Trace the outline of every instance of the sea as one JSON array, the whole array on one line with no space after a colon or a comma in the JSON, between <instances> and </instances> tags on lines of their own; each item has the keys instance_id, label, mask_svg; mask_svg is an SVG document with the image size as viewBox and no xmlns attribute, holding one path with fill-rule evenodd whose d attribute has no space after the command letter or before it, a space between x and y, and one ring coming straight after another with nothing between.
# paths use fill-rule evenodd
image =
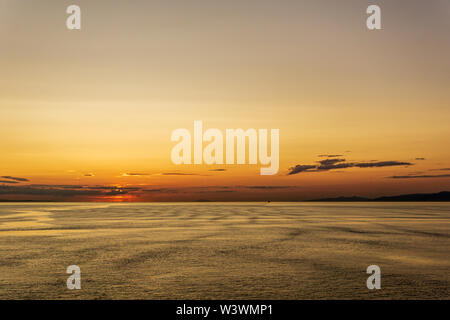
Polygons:
<instances>
[{"instance_id":1,"label":"sea","mask_svg":"<svg viewBox=\"0 0 450 320\"><path fill-rule=\"evenodd\" d=\"M450 299L450 203L430 202L426 203L320 202L275 202L204 203L0 203L0 299ZM379 269L380 289L368 288L367 281L372 275L368 267L376 265ZM72 274L70 266L79 267L80 289L69 289L67 283Z\"/></svg>"}]
</instances>

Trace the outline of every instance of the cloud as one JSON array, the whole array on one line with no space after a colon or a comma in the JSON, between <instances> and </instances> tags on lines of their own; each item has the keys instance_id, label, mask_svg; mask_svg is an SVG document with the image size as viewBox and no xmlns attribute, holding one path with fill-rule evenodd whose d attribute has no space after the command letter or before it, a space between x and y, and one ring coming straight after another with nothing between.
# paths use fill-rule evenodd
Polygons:
<instances>
[{"instance_id":1,"label":"cloud","mask_svg":"<svg viewBox=\"0 0 450 320\"><path fill-rule=\"evenodd\" d=\"M166 191L168 189L161 188L157 188L159 189L144 189L140 191L147 193L162 192Z\"/></svg>"},{"instance_id":2,"label":"cloud","mask_svg":"<svg viewBox=\"0 0 450 320\"><path fill-rule=\"evenodd\" d=\"M450 177L450 174L444 174L440 175L415 175L397 176L392 176L386 178L397 179L409 179L426 178L446 178Z\"/></svg>"},{"instance_id":3,"label":"cloud","mask_svg":"<svg viewBox=\"0 0 450 320\"><path fill-rule=\"evenodd\" d=\"M67 197L72 196L76 196L80 195L87 196L104 195L104 192L98 190L70 189L60 188L62 189L52 188L48 188L28 186L0 186L0 194L9 194L32 195L59 196Z\"/></svg>"},{"instance_id":4,"label":"cloud","mask_svg":"<svg viewBox=\"0 0 450 320\"><path fill-rule=\"evenodd\" d=\"M25 182L30 181L28 179L24 178L17 177L7 176L1 176L1 178L6 179L22 182Z\"/></svg>"},{"instance_id":5,"label":"cloud","mask_svg":"<svg viewBox=\"0 0 450 320\"><path fill-rule=\"evenodd\" d=\"M408 166L413 165L413 163L396 161L383 161L379 162L361 163L355 163L354 166L357 167L361 168L378 167L398 166Z\"/></svg>"},{"instance_id":6,"label":"cloud","mask_svg":"<svg viewBox=\"0 0 450 320\"><path fill-rule=\"evenodd\" d=\"M420 160L426 160L426 159L422 157L417 157L419 158L416 158L414 159L419 161Z\"/></svg>"},{"instance_id":7,"label":"cloud","mask_svg":"<svg viewBox=\"0 0 450 320\"><path fill-rule=\"evenodd\" d=\"M103 194L109 196L111 195L115 195L128 194L128 191L127 190L119 189L114 189L108 192L107 192Z\"/></svg>"},{"instance_id":8,"label":"cloud","mask_svg":"<svg viewBox=\"0 0 450 320\"><path fill-rule=\"evenodd\" d=\"M32 185L6 186L0 185L0 194L26 195L67 197L80 196L106 196L126 194L132 192L136 192L142 189L138 187L128 187L106 186L95 186L73 185L56 185L34 184L30 184Z\"/></svg>"},{"instance_id":9,"label":"cloud","mask_svg":"<svg viewBox=\"0 0 450 320\"><path fill-rule=\"evenodd\" d=\"M122 187L124 188L120 188L120 189L132 192L136 191L140 191L143 189L139 187Z\"/></svg>"},{"instance_id":10,"label":"cloud","mask_svg":"<svg viewBox=\"0 0 450 320\"><path fill-rule=\"evenodd\" d=\"M163 172L165 173L161 173L161 175L172 176L203 176L205 175L193 173L189 173L173 172Z\"/></svg>"},{"instance_id":11,"label":"cloud","mask_svg":"<svg viewBox=\"0 0 450 320\"><path fill-rule=\"evenodd\" d=\"M437 169L431 169L428 171L450 171L450 168L439 168Z\"/></svg>"},{"instance_id":12,"label":"cloud","mask_svg":"<svg viewBox=\"0 0 450 320\"><path fill-rule=\"evenodd\" d=\"M96 176L92 173L87 173L83 175L86 177L91 177Z\"/></svg>"},{"instance_id":13,"label":"cloud","mask_svg":"<svg viewBox=\"0 0 450 320\"><path fill-rule=\"evenodd\" d=\"M182 176L189 175L194 175L196 174L182 173L169 172L167 173L162 173L162 175L178 175Z\"/></svg>"},{"instance_id":14,"label":"cloud","mask_svg":"<svg viewBox=\"0 0 450 320\"><path fill-rule=\"evenodd\" d=\"M150 174L146 173L137 173L131 172L133 173L123 173L122 176L147 176Z\"/></svg>"},{"instance_id":15,"label":"cloud","mask_svg":"<svg viewBox=\"0 0 450 320\"><path fill-rule=\"evenodd\" d=\"M203 191L195 191L192 193L201 194L218 193L228 193L237 192L234 190L209 190L211 191L205 190L201 190Z\"/></svg>"},{"instance_id":16,"label":"cloud","mask_svg":"<svg viewBox=\"0 0 450 320\"><path fill-rule=\"evenodd\" d=\"M232 187L230 186L222 186L218 185L220 186L199 186L195 188L200 188L215 189L228 189Z\"/></svg>"},{"instance_id":17,"label":"cloud","mask_svg":"<svg viewBox=\"0 0 450 320\"><path fill-rule=\"evenodd\" d=\"M177 193L180 191L175 189L169 188L155 188L153 189L145 189L141 190L141 192L146 193Z\"/></svg>"},{"instance_id":18,"label":"cloud","mask_svg":"<svg viewBox=\"0 0 450 320\"><path fill-rule=\"evenodd\" d=\"M31 184L27 186L29 186L39 188L55 188L72 189L80 189L85 187L87 186L79 185L65 185L47 184Z\"/></svg>"},{"instance_id":19,"label":"cloud","mask_svg":"<svg viewBox=\"0 0 450 320\"><path fill-rule=\"evenodd\" d=\"M253 189L270 190L277 189L281 189L296 188L296 186L266 186L263 185L259 186L241 186L244 188Z\"/></svg>"},{"instance_id":20,"label":"cloud","mask_svg":"<svg viewBox=\"0 0 450 320\"><path fill-rule=\"evenodd\" d=\"M117 187L113 186L90 186L87 188L94 190L107 190L114 189Z\"/></svg>"},{"instance_id":21,"label":"cloud","mask_svg":"<svg viewBox=\"0 0 450 320\"><path fill-rule=\"evenodd\" d=\"M339 163L335 164L326 164L318 166L316 171L326 171L336 169L344 169L353 167L355 165L352 163Z\"/></svg>"},{"instance_id":22,"label":"cloud","mask_svg":"<svg viewBox=\"0 0 450 320\"><path fill-rule=\"evenodd\" d=\"M118 190L135 191L139 191L143 188L137 187L127 187L109 186L84 186L84 188L94 190Z\"/></svg>"},{"instance_id":23,"label":"cloud","mask_svg":"<svg viewBox=\"0 0 450 320\"><path fill-rule=\"evenodd\" d=\"M226 169L212 169L208 171L222 172L226 171Z\"/></svg>"},{"instance_id":24,"label":"cloud","mask_svg":"<svg viewBox=\"0 0 450 320\"><path fill-rule=\"evenodd\" d=\"M326 164L318 166L316 171L326 171L336 169L343 169L348 168L354 166L354 164L352 163L340 163L334 164L330 163L332 164Z\"/></svg>"},{"instance_id":25,"label":"cloud","mask_svg":"<svg viewBox=\"0 0 450 320\"><path fill-rule=\"evenodd\" d=\"M345 162L345 159L335 158L337 159L329 159L318 161L319 165L297 165L294 167L289 168L288 176L289 175L297 174L303 172L316 172L333 170L338 169L343 169L355 167L360 168L388 167L393 166L409 166L414 164L409 162L393 161L383 161L361 162Z\"/></svg>"},{"instance_id":26,"label":"cloud","mask_svg":"<svg viewBox=\"0 0 450 320\"><path fill-rule=\"evenodd\" d=\"M18 184L19 182L18 181L14 181L0 180L0 183L13 184Z\"/></svg>"},{"instance_id":27,"label":"cloud","mask_svg":"<svg viewBox=\"0 0 450 320\"><path fill-rule=\"evenodd\" d=\"M320 154L322 155L318 155L318 157L326 157L331 158L344 156L340 154Z\"/></svg>"},{"instance_id":28,"label":"cloud","mask_svg":"<svg viewBox=\"0 0 450 320\"><path fill-rule=\"evenodd\" d=\"M320 164L325 166L329 165L333 165L340 162L344 162L347 160L343 159L335 158L330 158L332 159L328 159L319 161L317 162L320 163Z\"/></svg>"},{"instance_id":29,"label":"cloud","mask_svg":"<svg viewBox=\"0 0 450 320\"><path fill-rule=\"evenodd\" d=\"M314 169L318 166L314 165L297 165L294 167L289 168L290 172L287 174L290 175L297 174L302 172L311 171L309 170Z\"/></svg>"},{"instance_id":30,"label":"cloud","mask_svg":"<svg viewBox=\"0 0 450 320\"><path fill-rule=\"evenodd\" d=\"M235 186L195 186L187 188L176 189L170 188L162 188L146 189L140 190L144 193L157 193L161 192L165 193L170 192L195 193L217 193L215 192L223 193L238 192L234 189L241 189L264 190L269 190L284 189L297 188L297 186L279 185L281 186L259 185L252 185L248 186L244 185L237 185Z\"/></svg>"}]
</instances>

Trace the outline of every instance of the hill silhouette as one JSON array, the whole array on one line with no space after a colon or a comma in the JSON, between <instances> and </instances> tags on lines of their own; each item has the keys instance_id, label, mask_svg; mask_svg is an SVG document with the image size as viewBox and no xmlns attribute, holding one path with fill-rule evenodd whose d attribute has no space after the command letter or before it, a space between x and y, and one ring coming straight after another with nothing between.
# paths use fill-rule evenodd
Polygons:
<instances>
[{"instance_id":1,"label":"hill silhouette","mask_svg":"<svg viewBox=\"0 0 450 320\"><path fill-rule=\"evenodd\" d=\"M347 197L325 198L321 199L307 200L313 202L445 202L450 201L450 191L443 191L438 193L422 194L409 194L393 196L384 196L376 198L367 198L355 196Z\"/></svg>"}]
</instances>

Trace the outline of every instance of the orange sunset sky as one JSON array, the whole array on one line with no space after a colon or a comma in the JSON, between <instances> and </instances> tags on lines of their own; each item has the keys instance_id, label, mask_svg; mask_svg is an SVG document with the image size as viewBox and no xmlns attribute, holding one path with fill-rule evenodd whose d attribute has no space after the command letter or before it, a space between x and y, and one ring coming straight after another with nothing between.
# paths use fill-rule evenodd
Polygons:
<instances>
[{"instance_id":1,"label":"orange sunset sky","mask_svg":"<svg viewBox=\"0 0 450 320\"><path fill-rule=\"evenodd\" d=\"M316 1L102 1L48 1L0 0L0 199L70 201L211 201L299 200L354 195L371 197L409 193L436 192L450 189L450 4L449 0L347 1L324 0ZM260 165L174 165L169 155L175 143L169 140L173 129L186 128L193 132L193 120L202 120L204 128L280 129L280 169L276 176L259 175ZM382 9L382 30L369 31L366 27L366 7L377 3ZM66 29L66 7L72 4L81 6L82 30Z\"/></svg>"}]
</instances>

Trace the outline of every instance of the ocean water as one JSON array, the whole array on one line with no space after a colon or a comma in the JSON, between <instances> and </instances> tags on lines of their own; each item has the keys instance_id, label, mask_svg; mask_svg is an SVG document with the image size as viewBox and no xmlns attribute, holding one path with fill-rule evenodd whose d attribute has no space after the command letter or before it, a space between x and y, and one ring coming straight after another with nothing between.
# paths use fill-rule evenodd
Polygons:
<instances>
[{"instance_id":1,"label":"ocean water","mask_svg":"<svg viewBox=\"0 0 450 320\"><path fill-rule=\"evenodd\" d=\"M0 299L450 299L450 204L445 203L153 203L4 203L0 205ZM366 286L366 267L377 264L381 269L381 290L369 290ZM81 269L81 290L69 290L66 286L68 265L78 265Z\"/></svg>"}]
</instances>

